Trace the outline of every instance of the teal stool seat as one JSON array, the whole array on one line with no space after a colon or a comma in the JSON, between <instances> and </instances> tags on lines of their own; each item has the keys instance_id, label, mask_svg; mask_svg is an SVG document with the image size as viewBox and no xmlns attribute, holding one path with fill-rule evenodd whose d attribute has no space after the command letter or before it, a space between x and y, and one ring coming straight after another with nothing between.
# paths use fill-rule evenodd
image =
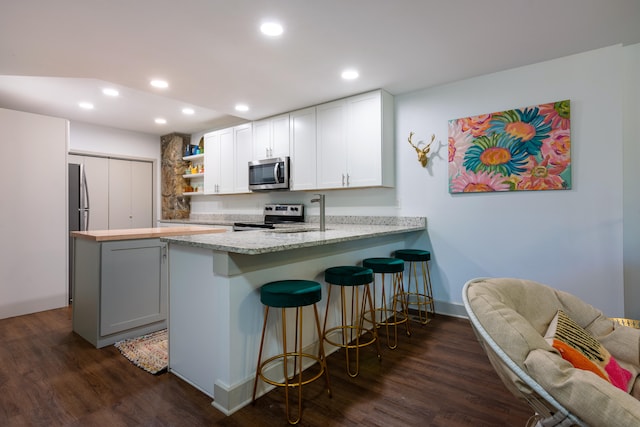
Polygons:
<instances>
[{"instance_id":1,"label":"teal stool seat","mask_svg":"<svg viewBox=\"0 0 640 427\"><path fill-rule=\"evenodd\" d=\"M407 262L415 262L428 261L431 259L431 255L430 251L417 249L402 249L395 252L394 256Z\"/></svg>"},{"instance_id":2,"label":"teal stool seat","mask_svg":"<svg viewBox=\"0 0 640 427\"><path fill-rule=\"evenodd\" d=\"M320 301L322 296L320 283L308 280L282 280L264 284L260 289L260 299L265 307L264 319L253 390L253 400L255 404L258 381L260 379L269 384L276 386L284 387L285 397L285 408L287 420L290 424L296 424L302 419L302 386L325 376L327 393L331 396L331 392L328 371L320 327L320 323L316 303ZM281 309L282 325L282 352L262 361L262 356L269 312L270 307ZM319 346L317 355L303 353L303 318L301 308L312 305L315 317L316 332L320 338ZM287 342L287 322L286 311L291 308L295 308L295 335L293 349L289 349ZM298 392L297 415L292 415L289 406L289 388L297 388ZM267 376L265 372L272 372L277 370L271 368L277 363L282 363L282 369L281 374L284 380L275 380ZM303 377L303 370L304 360L310 360L317 362L317 366L310 366Z\"/></svg>"},{"instance_id":3,"label":"teal stool seat","mask_svg":"<svg viewBox=\"0 0 640 427\"><path fill-rule=\"evenodd\" d=\"M372 269L374 273L396 273L404 271L404 263L400 260L393 258L368 258L363 261L363 267Z\"/></svg>"},{"instance_id":4,"label":"teal stool seat","mask_svg":"<svg viewBox=\"0 0 640 427\"><path fill-rule=\"evenodd\" d=\"M372 269L355 266L341 266L337 267L332 267L325 270L325 281L332 284L346 286L357 286L371 283L373 280L373 273Z\"/></svg>"},{"instance_id":5,"label":"teal stool seat","mask_svg":"<svg viewBox=\"0 0 640 427\"><path fill-rule=\"evenodd\" d=\"M283 280L281 281L271 282L262 286L260 291L261 297L261 301L265 306L282 308L285 307L300 307L318 303L321 299L321 286L318 282L306 280Z\"/></svg>"},{"instance_id":6,"label":"teal stool seat","mask_svg":"<svg viewBox=\"0 0 640 427\"><path fill-rule=\"evenodd\" d=\"M429 250L415 249L402 249L396 251L394 256L399 259L409 263L409 269L408 282L405 294L403 296L409 306L417 308L419 322L424 325L430 321L429 314L430 312L432 317L435 316L435 306L428 262L431 258L431 254ZM418 265L421 273L422 280L419 280L418 271Z\"/></svg>"},{"instance_id":7,"label":"teal stool seat","mask_svg":"<svg viewBox=\"0 0 640 427\"><path fill-rule=\"evenodd\" d=\"M374 279L374 274L371 269L357 266L339 266L326 269L324 275L325 281L328 285L327 303L322 336L323 340L334 346L345 349L346 369L349 376L356 377L359 372L359 349L375 342L379 360L381 355L377 331L377 326L374 321L370 330L364 327L364 313L369 313L371 318L375 319L375 313L370 285ZM332 289L336 286L340 286L340 311L341 323L336 326L327 328L327 321L330 316ZM352 368L350 352L355 351L355 367ZM346 293L346 288L350 288L351 292L350 298ZM338 333L340 334L340 338L333 338ZM359 287L363 288L361 297Z\"/></svg>"},{"instance_id":8,"label":"teal stool seat","mask_svg":"<svg viewBox=\"0 0 640 427\"><path fill-rule=\"evenodd\" d=\"M362 263L363 267L371 269L374 273L374 309L376 314L375 319L364 318L372 322L374 319L378 326L385 326L387 337L387 344L388 348L393 349L397 348L398 340L398 334L397 329L399 324L405 324L407 336L411 335L409 324L409 319L408 306L405 297L403 273L405 265L404 261L400 259L387 257L381 257L377 258L370 258L364 259ZM380 298L380 304L376 305L376 296L377 296L375 275L381 275ZM386 297L387 291L387 286L385 282L385 276L390 273L392 277L390 287L391 296L390 300Z\"/></svg>"}]
</instances>

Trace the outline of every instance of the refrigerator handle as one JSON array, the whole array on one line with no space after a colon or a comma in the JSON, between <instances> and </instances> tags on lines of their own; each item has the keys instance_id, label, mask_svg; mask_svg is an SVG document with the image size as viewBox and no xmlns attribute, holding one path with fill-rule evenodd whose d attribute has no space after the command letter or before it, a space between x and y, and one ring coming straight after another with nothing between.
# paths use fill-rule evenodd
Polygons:
<instances>
[{"instance_id":1,"label":"refrigerator handle","mask_svg":"<svg viewBox=\"0 0 640 427\"><path fill-rule=\"evenodd\" d=\"M80 164L80 177L81 199L81 206L80 208L82 213L81 218L81 230L86 231L89 229L90 208L89 193L88 185L86 175L84 164Z\"/></svg>"}]
</instances>

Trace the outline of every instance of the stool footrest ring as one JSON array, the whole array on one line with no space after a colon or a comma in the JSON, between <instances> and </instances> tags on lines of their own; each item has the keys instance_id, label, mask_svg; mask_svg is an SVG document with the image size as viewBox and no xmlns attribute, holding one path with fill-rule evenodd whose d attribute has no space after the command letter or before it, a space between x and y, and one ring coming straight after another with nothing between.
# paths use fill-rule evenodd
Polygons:
<instances>
[{"instance_id":1,"label":"stool footrest ring","mask_svg":"<svg viewBox=\"0 0 640 427\"><path fill-rule=\"evenodd\" d=\"M296 387L300 385L305 385L314 381L319 378L324 374L325 370L322 365L322 361L318 356L306 353L302 353L302 357L305 358L314 360L319 363L320 368L319 372L315 373L312 377L303 379L301 383L297 379L298 372L293 373L293 378L286 383L269 378L263 374L264 368L273 362L278 360L282 360L286 357L299 358L299 354L295 352L287 352L289 353L276 355L262 362L257 373L262 380L271 385L285 387L283 386ZM303 377L306 372L308 375L308 369L303 370ZM297 361L297 363L301 363L301 361ZM296 370L300 368L296 368Z\"/></svg>"},{"instance_id":2,"label":"stool footrest ring","mask_svg":"<svg viewBox=\"0 0 640 427\"><path fill-rule=\"evenodd\" d=\"M376 337L372 330L365 329L351 325L345 326L337 326L326 330L324 334L324 340L330 344L336 347L351 349L359 348L367 346L376 342ZM357 331L360 330L364 333L358 337L354 338L351 342L356 342L357 339L357 344L346 343L340 343L330 340L328 336L336 331L353 330ZM368 332L371 336L367 341L363 341L362 339Z\"/></svg>"}]
</instances>

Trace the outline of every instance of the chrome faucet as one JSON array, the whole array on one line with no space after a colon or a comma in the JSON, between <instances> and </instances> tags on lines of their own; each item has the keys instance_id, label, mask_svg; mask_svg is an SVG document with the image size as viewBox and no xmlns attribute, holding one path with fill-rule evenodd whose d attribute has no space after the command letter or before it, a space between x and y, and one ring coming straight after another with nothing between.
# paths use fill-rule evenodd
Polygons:
<instances>
[{"instance_id":1,"label":"chrome faucet","mask_svg":"<svg viewBox=\"0 0 640 427\"><path fill-rule=\"evenodd\" d=\"M316 194L318 197L311 200L311 203L319 203L320 207L320 231L325 231L325 195L323 194Z\"/></svg>"}]
</instances>

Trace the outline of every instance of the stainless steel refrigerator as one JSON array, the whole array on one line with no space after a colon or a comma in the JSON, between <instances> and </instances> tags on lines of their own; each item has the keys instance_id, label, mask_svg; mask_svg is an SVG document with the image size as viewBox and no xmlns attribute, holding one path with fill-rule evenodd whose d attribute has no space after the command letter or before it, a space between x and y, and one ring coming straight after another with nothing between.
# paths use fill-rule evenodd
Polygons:
<instances>
[{"instance_id":1,"label":"stainless steel refrigerator","mask_svg":"<svg viewBox=\"0 0 640 427\"><path fill-rule=\"evenodd\" d=\"M85 231L89 229L90 209L89 192L84 165L71 163L68 166L68 199L69 231ZM71 303L73 296L73 273L74 251L73 238L69 237L69 300Z\"/></svg>"}]
</instances>

